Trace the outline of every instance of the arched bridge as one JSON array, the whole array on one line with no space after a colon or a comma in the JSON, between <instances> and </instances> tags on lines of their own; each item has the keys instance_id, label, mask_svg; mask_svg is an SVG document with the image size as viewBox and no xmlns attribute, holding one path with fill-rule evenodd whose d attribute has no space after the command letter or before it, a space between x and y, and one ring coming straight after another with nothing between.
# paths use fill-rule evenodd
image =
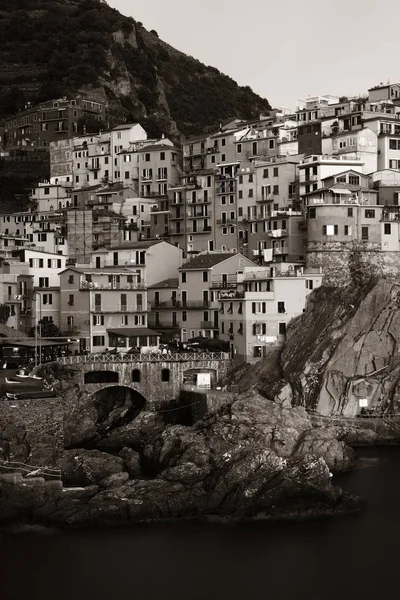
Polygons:
<instances>
[{"instance_id":1,"label":"arched bridge","mask_svg":"<svg viewBox=\"0 0 400 600\"><path fill-rule=\"evenodd\" d=\"M101 390L108 387L123 386L134 390L146 400L148 406L160 406L179 397L181 388L184 383L195 382L197 373L209 373L212 387L226 376L231 366L231 359L229 353L217 352L201 352L197 353L141 354L97 354L61 357L57 359L58 363L72 368L76 374L76 381L85 395L92 395Z\"/></svg>"}]
</instances>

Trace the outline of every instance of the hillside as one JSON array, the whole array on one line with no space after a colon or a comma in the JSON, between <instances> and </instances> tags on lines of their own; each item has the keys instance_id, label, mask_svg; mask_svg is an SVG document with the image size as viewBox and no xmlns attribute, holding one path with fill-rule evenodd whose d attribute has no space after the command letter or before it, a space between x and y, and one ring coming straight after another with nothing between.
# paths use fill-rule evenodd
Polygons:
<instances>
[{"instance_id":1,"label":"hillside","mask_svg":"<svg viewBox=\"0 0 400 600\"><path fill-rule=\"evenodd\" d=\"M231 78L175 49L159 39L156 31L149 32L131 17L125 17L101 0L0 0L0 25L2 33L2 44L0 50L0 116L5 117L22 108L26 101L35 102L82 92L93 98L109 103L111 125L125 121L140 121L151 136L166 133L177 138L181 135L194 135L215 129L221 121L237 117L249 119L271 110L268 101L253 93L249 87L240 87Z\"/></svg>"}]
</instances>

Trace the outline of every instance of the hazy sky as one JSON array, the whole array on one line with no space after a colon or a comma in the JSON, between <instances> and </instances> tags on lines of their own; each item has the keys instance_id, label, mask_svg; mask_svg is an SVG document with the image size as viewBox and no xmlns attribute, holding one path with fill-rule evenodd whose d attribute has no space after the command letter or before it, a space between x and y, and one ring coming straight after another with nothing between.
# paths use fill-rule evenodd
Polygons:
<instances>
[{"instance_id":1,"label":"hazy sky","mask_svg":"<svg viewBox=\"0 0 400 600\"><path fill-rule=\"evenodd\" d=\"M296 108L296 100L319 94L352 95L366 92L367 88L389 80L393 82L400 80L399 55L400 36L399 32L400 2L385 3L381 0L282 0L254 0L250 2L234 0L107 0L110 5L142 22L148 30L155 29L164 41L207 64L214 66L237 81L241 85L249 85L255 92L268 99L272 107Z\"/></svg>"}]
</instances>

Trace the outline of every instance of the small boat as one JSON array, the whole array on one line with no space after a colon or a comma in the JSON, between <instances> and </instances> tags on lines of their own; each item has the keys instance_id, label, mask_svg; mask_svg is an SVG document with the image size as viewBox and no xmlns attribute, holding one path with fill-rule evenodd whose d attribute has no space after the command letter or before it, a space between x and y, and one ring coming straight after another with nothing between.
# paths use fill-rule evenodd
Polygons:
<instances>
[{"instance_id":1,"label":"small boat","mask_svg":"<svg viewBox=\"0 0 400 600\"><path fill-rule=\"evenodd\" d=\"M16 395L11 393L6 392L6 395L7 399L14 400L16 399Z\"/></svg>"},{"instance_id":2,"label":"small boat","mask_svg":"<svg viewBox=\"0 0 400 600\"><path fill-rule=\"evenodd\" d=\"M25 373L21 372L22 373L18 373L17 372L16 377L24 379L31 378L31 376Z\"/></svg>"},{"instance_id":3,"label":"small boat","mask_svg":"<svg viewBox=\"0 0 400 600\"><path fill-rule=\"evenodd\" d=\"M6 376L5 379L5 383L8 384L17 384L19 385L23 382L13 379L8 379Z\"/></svg>"},{"instance_id":4,"label":"small boat","mask_svg":"<svg viewBox=\"0 0 400 600\"><path fill-rule=\"evenodd\" d=\"M30 378L37 380L42 380L43 378L36 375L29 375Z\"/></svg>"}]
</instances>

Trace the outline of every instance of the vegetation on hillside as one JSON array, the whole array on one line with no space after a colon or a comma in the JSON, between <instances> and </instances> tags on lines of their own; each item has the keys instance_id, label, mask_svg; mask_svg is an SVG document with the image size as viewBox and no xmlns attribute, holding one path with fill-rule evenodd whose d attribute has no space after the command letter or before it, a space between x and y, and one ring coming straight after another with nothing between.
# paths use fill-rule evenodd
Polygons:
<instances>
[{"instance_id":1,"label":"vegetation on hillside","mask_svg":"<svg viewBox=\"0 0 400 600\"><path fill-rule=\"evenodd\" d=\"M107 98L110 108L111 124L127 120L140 121L152 136L164 133L190 135L213 129L222 121L236 117L253 118L270 109L269 102L256 95L247 87L240 87L230 78L171 47L159 39L157 32L147 30L132 18L124 16L101 0L0 0L0 26L2 33L2 44L0 50L0 116L5 117L23 108L27 101L35 102L73 94L80 91L93 96Z\"/></svg>"}]
</instances>

